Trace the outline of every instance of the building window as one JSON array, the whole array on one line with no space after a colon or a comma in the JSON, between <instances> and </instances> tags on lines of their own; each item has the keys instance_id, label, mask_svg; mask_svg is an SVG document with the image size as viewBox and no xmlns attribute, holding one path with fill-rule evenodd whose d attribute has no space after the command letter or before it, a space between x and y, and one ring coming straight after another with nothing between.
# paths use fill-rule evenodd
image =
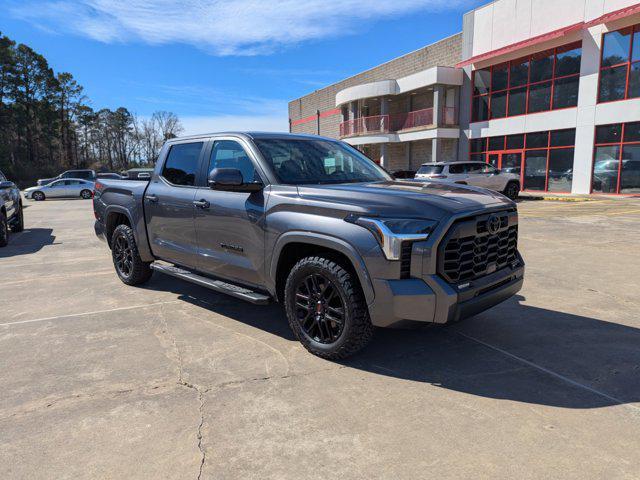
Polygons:
<instances>
[{"instance_id":1,"label":"building window","mask_svg":"<svg viewBox=\"0 0 640 480\"><path fill-rule=\"evenodd\" d=\"M507 172L520 174L523 190L538 191L561 192L570 193L572 188L573 166L575 139L575 129L549 131L474 139L470 141L470 160L475 161L481 161L489 163Z\"/></svg>"},{"instance_id":2,"label":"building window","mask_svg":"<svg viewBox=\"0 0 640 480\"><path fill-rule=\"evenodd\" d=\"M640 193L640 122L608 125L596 127L596 134L592 181L592 192L597 193L630 194Z\"/></svg>"},{"instance_id":3,"label":"building window","mask_svg":"<svg viewBox=\"0 0 640 480\"><path fill-rule=\"evenodd\" d=\"M482 121L577 106L581 55L581 43L574 43L505 63L474 71L472 75L473 92L472 111L472 121ZM640 80L640 67L636 74Z\"/></svg>"},{"instance_id":4,"label":"building window","mask_svg":"<svg viewBox=\"0 0 640 480\"><path fill-rule=\"evenodd\" d=\"M599 102L607 102L640 97L640 24L604 34L602 41L602 53L599 84Z\"/></svg>"}]
</instances>

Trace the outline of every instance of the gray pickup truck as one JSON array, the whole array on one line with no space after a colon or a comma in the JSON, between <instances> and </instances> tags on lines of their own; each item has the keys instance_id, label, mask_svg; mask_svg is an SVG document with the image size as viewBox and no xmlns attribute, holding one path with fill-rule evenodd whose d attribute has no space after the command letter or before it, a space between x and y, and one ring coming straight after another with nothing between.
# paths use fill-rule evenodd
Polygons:
<instances>
[{"instance_id":1,"label":"gray pickup truck","mask_svg":"<svg viewBox=\"0 0 640 480\"><path fill-rule=\"evenodd\" d=\"M155 270L259 305L274 301L283 302L292 332L309 351L324 358L341 359L353 354L369 342L375 326L388 327L413 322L448 323L479 313L511 297L523 287L524 263L517 249L518 219L516 205L501 194L473 187L432 182L398 182L358 151L341 141L315 136L262 133L222 133L174 139L165 143L150 181L97 180L94 201L96 234L108 241L118 277L129 286L145 283Z\"/></svg>"},{"instance_id":2,"label":"gray pickup truck","mask_svg":"<svg viewBox=\"0 0 640 480\"><path fill-rule=\"evenodd\" d=\"M9 229L15 233L23 231L24 227L23 207L19 189L13 182L8 180L0 170L0 247L7 246L9 239Z\"/></svg>"}]
</instances>

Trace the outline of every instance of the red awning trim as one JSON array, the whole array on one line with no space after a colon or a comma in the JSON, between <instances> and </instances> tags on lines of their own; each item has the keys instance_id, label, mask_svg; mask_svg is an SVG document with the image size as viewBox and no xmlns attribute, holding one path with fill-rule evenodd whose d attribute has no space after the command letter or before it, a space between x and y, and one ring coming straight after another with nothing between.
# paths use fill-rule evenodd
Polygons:
<instances>
[{"instance_id":1,"label":"red awning trim","mask_svg":"<svg viewBox=\"0 0 640 480\"><path fill-rule=\"evenodd\" d=\"M318 117L323 118L339 114L342 112L339 108L334 109L322 112L304 118L291 121L291 126L295 126L313 121L315 121Z\"/></svg>"},{"instance_id":2,"label":"red awning trim","mask_svg":"<svg viewBox=\"0 0 640 480\"><path fill-rule=\"evenodd\" d=\"M608 23L616 20L621 19L634 14L640 13L640 2L638 4L620 9L616 11L605 14L591 21L586 24L585 28L591 27L597 25Z\"/></svg>"},{"instance_id":3,"label":"red awning trim","mask_svg":"<svg viewBox=\"0 0 640 480\"><path fill-rule=\"evenodd\" d=\"M527 39L486 53L475 56L456 64L457 69L477 62L512 53L525 48L536 45L565 36L568 34L583 28L585 24L584 22L580 22L573 25Z\"/></svg>"}]
</instances>

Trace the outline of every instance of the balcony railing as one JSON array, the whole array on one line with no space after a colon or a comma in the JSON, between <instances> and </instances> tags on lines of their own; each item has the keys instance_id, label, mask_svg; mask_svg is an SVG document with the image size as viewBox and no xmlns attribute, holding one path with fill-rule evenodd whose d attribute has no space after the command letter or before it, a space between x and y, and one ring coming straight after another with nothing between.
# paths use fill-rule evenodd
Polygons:
<instances>
[{"instance_id":1,"label":"balcony railing","mask_svg":"<svg viewBox=\"0 0 640 480\"><path fill-rule=\"evenodd\" d=\"M389 133L389 115L380 115L376 116L362 117L340 123L340 136L344 137L356 135L363 135L369 133Z\"/></svg>"},{"instance_id":2,"label":"balcony railing","mask_svg":"<svg viewBox=\"0 0 640 480\"><path fill-rule=\"evenodd\" d=\"M398 131L433 125L434 123L434 113L433 108L429 108L420 110L399 114L392 115L391 122L392 131Z\"/></svg>"},{"instance_id":3,"label":"balcony railing","mask_svg":"<svg viewBox=\"0 0 640 480\"><path fill-rule=\"evenodd\" d=\"M386 133L395 132L425 127L435 127L434 108L425 109L399 114L362 117L346 121L340 124L340 136L345 137L379 133ZM444 125L457 125L457 112L455 108L449 107L444 107L442 114L441 123Z\"/></svg>"}]
</instances>

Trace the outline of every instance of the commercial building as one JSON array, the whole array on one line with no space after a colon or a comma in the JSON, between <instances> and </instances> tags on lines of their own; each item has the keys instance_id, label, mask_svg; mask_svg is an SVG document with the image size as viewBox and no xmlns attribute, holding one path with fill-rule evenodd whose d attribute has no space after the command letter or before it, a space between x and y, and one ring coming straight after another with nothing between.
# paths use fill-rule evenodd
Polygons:
<instances>
[{"instance_id":1,"label":"commercial building","mask_svg":"<svg viewBox=\"0 0 640 480\"><path fill-rule=\"evenodd\" d=\"M520 173L523 190L560 192L628 194L640 193L640 2L624 0L498 0L463 15L463 32L289 102L290 131L325 135L349 142L391 171L416 170L423 162L479 160Z\"/></svg>"}]
</instances>

